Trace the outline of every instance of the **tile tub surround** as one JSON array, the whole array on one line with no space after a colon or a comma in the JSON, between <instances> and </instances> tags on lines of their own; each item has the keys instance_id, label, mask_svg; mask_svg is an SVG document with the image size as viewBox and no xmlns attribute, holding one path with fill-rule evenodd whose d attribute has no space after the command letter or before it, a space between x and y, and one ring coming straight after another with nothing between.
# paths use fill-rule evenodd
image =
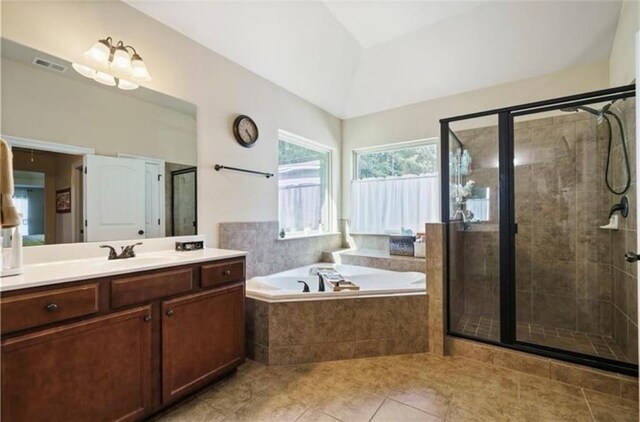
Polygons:
<instances>
[{"instance_id":1,"label":"tile tub surround","mask_svg":"<svg viewBox=\"0 0 640 422\"><path fill-rule=\"evenodd\" d=\"M270 303L250 298L246 299L247 353L250 358L269 365L283 365L384 355L424 352L428 348L426 294L399 296Z\"/></svg>"},{"instance_id":2,"label":"tile tub surround","mask_svg":"<svg viewBox=\"0 0 640 422\"><path fill-rule=\"evenodd\" d=\"M263 276L323 261L323 252L336 250L342 248L342 241L341 234L331 234L302 238L279 239L278 232L279 222L232 222L219 224L219 242L220 248L229 249L233 246L247 252L247 279L257 276Z\"/></svg>"},{"instance_id":3,"label":"tile tub surround","mask_svg":"<svg viewBox=\"0 0 640 422\"><path fill-rule=\"evenodd\" d=\"M399 421L452 422L464 420L485 422L512 421L556 422L561 421L598 422L638 422L638 402L600 392L505 368L501 368L460 357L437 357L426 354L405 355L366 358L353 360L271 367L249 360L234 374L221 382L203 391L196 397L155 418L156 422L231 421L250 421L307 422L314 421L341 422L361 421L384 422Z\"/></svg>"},{"instance_id":4,"label":"tile tub surround","mask_svg":"<svg viewBox=\"0 0 640 422\"><path fill-rule=\"evenodd\" d=\"M331 262L387 270L403 272L416 272L425 273L426 267L426 262L424 258L407 257L390 255L388 251L373 249L346 249L333 252L325 252L323 255L323 262Z\"/></svg>"},{"instance_id":5,"label":"tile tub surround","mask_svg":"<svg viewBox=\"0 0 640 422\"><path fill-rule=\"evenodd\" d=\"M638 378L585 367L547 358L537 356L522 352L510 350L504 348L458 338L449 337L446 339L448 356L467 358L492 365L498 370L504 368L546 379L547 381L559 382L613 396L638 402Z\"/></svg>"},{"instance_id":6,"label":"tile tub surround","mask_svg":"<svg viewBox=\"0 0 640 422\"><path fill-rule=\"evenodd\" d=\"M428 331L429 337L430 353L440 356L444 356L445 352L445 305L444 290L445 270L444 266L445 236L445 231L446 225L442 223L427 223L425 232L426 236L427 289L428 307L429 311L428 316ZM456 268L465 268L462 266L455 266ZM458 273L452 272L452 277Z\"/></svg>"}]
</instances>

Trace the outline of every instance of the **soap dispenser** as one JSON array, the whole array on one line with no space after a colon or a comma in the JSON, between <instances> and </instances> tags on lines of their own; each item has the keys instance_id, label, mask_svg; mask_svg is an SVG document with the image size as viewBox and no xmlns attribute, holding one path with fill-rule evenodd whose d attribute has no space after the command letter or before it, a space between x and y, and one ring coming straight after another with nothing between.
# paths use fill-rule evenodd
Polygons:
<instances>
[{"instance_id":1,"label":"soap dispenser","mask_svg":"<svg viewBox=\"0 0 640 422\"><path fill-rule=\"evenodd\" d=\"M18 270L22 268L23 264L23 254L22 247L23 249L22 235L20 231L20 226L17 226L14 230L12 238L12 243L10 259L10 268L13 270Z\"/></svg>"}]
</instances>

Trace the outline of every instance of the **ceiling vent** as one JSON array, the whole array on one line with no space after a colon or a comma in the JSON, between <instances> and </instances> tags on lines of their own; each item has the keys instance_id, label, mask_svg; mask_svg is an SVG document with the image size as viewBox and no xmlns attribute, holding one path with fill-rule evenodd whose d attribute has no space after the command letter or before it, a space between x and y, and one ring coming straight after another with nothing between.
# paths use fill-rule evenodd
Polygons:
<instances>
[{"instance_id":1,"label":"ceiling vent","mask_svg":"<svg viewBox=\"0 0 640 422\"><path fill-rule=\"evenodd\" d=\"M49 61L48 60L37 57L35 57L32 63L37 66L52 70L58 72L63 73L67 71L68 67L60 64Z\"/></svg>"}]
</instances>

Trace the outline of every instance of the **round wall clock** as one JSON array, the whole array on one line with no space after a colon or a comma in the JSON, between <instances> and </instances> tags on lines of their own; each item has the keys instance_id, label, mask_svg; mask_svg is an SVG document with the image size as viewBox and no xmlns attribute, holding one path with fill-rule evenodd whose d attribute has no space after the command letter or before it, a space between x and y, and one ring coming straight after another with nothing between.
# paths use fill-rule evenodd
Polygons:
<instances>
[{"instance_id":1,"label":"round wall clock","mask_svg":"<svg viewBox=\"0 0 640 422\"><path fill-rule=\"evenodd\" d=\"M245 147L250 147L254 145L258 138L259 134L257 126L253 120L248 116L244 115L240 115L234 120L233 127L234 136L239 144Z\"/></svg>"}]
</instances>

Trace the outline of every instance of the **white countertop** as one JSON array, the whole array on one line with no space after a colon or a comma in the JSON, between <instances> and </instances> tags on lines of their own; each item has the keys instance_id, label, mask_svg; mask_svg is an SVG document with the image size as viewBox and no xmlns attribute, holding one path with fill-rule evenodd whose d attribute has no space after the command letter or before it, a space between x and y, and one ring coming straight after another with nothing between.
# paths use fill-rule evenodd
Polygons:
<instances>
[{"instance_id":1,"label":"white countertop","mask_svg":"<svg viewBox=\"0 0 640 422\"><path fill-rule=\"evenodd\" d=\"M0 292L85 280L135 272L144 271L216 260L245 256L247 252L210 248L201 250L185 252L177 252L172 250L138 253L136 257L127 259L109 261L106 257L56 261L44 263L25 265L23 274L0 278Z\"/></svg>"}]
</instances>

